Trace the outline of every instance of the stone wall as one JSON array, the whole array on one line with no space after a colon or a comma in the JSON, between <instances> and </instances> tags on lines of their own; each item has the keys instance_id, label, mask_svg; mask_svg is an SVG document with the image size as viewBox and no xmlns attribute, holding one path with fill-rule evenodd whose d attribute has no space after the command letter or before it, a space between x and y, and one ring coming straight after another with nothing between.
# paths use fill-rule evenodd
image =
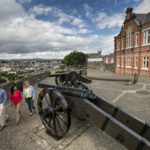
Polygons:
<instances>
[{"instance_id":1,"label":"stone wall","mask_svg":"<svg viewBox=\"0 0 150 150\"><path fill-rule=\"evenodd\" d=\"M87 65L87 69L93 69L101 72L102 70L102 72L105 71L113 71L114 69L114 64L110 64L96 63L88 63Z\"/></svg>"},{"instance_id":2,"label":"stone wall","mask_svg":"<svg viewBox=\"0 0 150 150\"><path fill-rule=\"evenodd\" d=\"M87 75L87 68L85 67L80 68L78 67L71 67L73 66L69 67L66 66L66 71L73 72L75 72L81 75Z\"/></svg>"},{"instance_id":3,"label":"stone wall","mask_svg":"<svg viewBox=\"0 0 150 150\"><path fill-rule=\"evenodd\" d=\"M49 72L45 72L45 73L38 74L25 78L14 82L10 82L6 83L0 85L0 88L2 88L6 90L8 96L8 98L10 94L10 90L13 84L16 83L19 89L22 91L22 84L25 80L29 80L31 85L33 85L46 78L49 76Z\"/></svg>"}]
</instances>

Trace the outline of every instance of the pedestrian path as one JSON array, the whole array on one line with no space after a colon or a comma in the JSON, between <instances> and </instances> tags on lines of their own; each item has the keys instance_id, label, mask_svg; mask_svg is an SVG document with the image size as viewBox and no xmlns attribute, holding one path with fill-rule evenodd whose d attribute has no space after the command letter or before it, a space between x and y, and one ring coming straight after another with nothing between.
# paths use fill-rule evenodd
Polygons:
<instances>
[{"instance_id":1,"label":"pedestrian path","mask_svg":"<svg viewBox=\"0 0 150 150\"><path fill-rule=\"evenodd\" d=\"M99 149L100 150L109 150L112 148L116 150L126 150L126 148L125 148L98 128L88 122L80 120L74 117L72 117L72 124L70 129L66 136L61 140L57 141L45 133L45 129L41 121L37 112L33 116L29 116L29 112L25 103L21 106L22 115L23 117L19 125L16 125L15 116L15 108L8 105L6 109L7 113L10 115L10 119L5 129L1 132L0 133L0 149L5 150L59 150L63 150L61 149L70 150L75 150L77 149L82 150L86 149L87 150L91 150L91 149L95 150ZM39 89L36 84L35 87L34 85L36 94L35 100L36 100L41 89ZM50 78L45 79L41 82L54 84L54 80L50 80Z\"/></svg>"}]
</instances>

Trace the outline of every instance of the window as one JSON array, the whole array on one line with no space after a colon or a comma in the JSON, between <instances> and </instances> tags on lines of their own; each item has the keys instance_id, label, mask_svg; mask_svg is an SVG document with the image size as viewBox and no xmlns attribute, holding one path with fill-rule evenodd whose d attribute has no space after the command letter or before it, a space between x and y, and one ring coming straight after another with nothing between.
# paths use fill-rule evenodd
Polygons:
<instances>
[{"instance_id":1,"label":"window","mask_svg":"<svg viewBox=\"0 0 150 150\"><path fill-rule=\"evenodd\" d=\"M111 63L114 63L113 58L111 58Z\"/></svg>"},{"instance_id":2,"label":"window","mask_svg":"<svg viewBox=\"0 0 150 150\"><path fill-rule=\"evenodd\" d=\"M121 58L117 57L117 66L120 66L120 59Z\"/></svg>"},{"instance_id":3,"label":"window","mask_svg":"<svg viewBox=\"0 0 150 150\"><path fill-rule=\"evenodd\" d=\"M135 56L134 67L137 68L137 60L138 60L137 56Z\"/></svg>"},{"instance_id":4,"label":"window","mask_svg":"<svg viewBox=\"0 0 150 150\"><path fill-rule=\"evenodd\" d=\"M144 56L143 59L143 68L148 68L149 64L149 56Z\"/></svg>"},{"instance_id":5,"label":"window","mask_svg":"<svg viewBox=\"0 0 150 150\"><path fill-rule=\"evenodd\" d=\"M131 31L131 27L130 25L126 31L126 48L131 48L132 44L132 36Z\"/></svg>"},{"instance_id":6,"label":"window","mask_svg":"<svg viewBox=\"0 0 150 150\"><path fill-rule=\"evenodd\" d=\"M122 49L124 49L124 39L122 39Z\"/></svg>"},{"instance_id":7,"label":"window","mask_svg":"<svg viewBox=\"0 0 150 150\"><path fill-rule=\"evenodd\" d=\"M108 57L106 57L106 64L108 64Z\"/></svg>"},{"instance_id":8,"label":"window","mask_svg":"<svg viewBox=\"0 0 150 150\"><path fill-rule=\"evenodd\" d=\"M124 65L124 58L122 56L121 63L122 68Z\"/></svg>"},{"instance_id":9,"label":"window","mask_svg":"<svg viewBox=\"0 0 150 150\"><path fill-rule=\"evenodd\" d=\"M126 57L126 65L127 67L131 67L131 57Z\"/></svg>"},{"instance_id":10,"label":"window","mask_svg":"<svg viewBox=\"0 0 150 150\"><path fill-rule=\"evenodd\" d=\"M120 40L117 40L117 50L120 50Z\"/></svg>"},{"instance_id":11,"label":"window","mask_svg":"<svg viewBox=\"0 0 150 150\"><path fill-rule=\"evenodd\" d=\"M144 34L143 36L144 40L143 38L143 44L150 44L150 29L146 30L145 30L143 34Z\"/></svg>"},{"instance_id":12,"label":"window","mask_svg":"<svg viewBox=\"0 0 150 150\"><path fill-rule=\"evenodd\" d=\"M135 46L138 46L139 40L138 38L139 34L137 33L135 33Z\"/></svg>"}]
</instances>

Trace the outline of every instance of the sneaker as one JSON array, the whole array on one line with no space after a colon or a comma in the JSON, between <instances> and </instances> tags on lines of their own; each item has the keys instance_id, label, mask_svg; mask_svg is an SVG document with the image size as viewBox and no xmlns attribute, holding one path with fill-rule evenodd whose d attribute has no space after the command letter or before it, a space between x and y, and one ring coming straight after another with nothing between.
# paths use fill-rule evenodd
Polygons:
<instances>
[{"instance_id":1,"label":"sneaker","mask_svg":"<svg viewBox=\"0 0 150 150\"><path fill-rule=\"evenodd\" d=\"M19 121L15 123L17 124L15 125L19 125Z\"/></svg>"},{"instance_id":2,"label":"sneaker","mask_svg":"<svg viewBox=\"0 0 150 150\"><path fill-rule=\"evenodd\" d=\"M30 116L32 116L32 113L29 113Z\"/></svg>"},{"instance_id":3,"label":"sneaker","mask_svg":"<svg viewBox=\"0 0 150 150\"><path fill-rule=\"evenodd\" d=\"M36 110L34 108L33 113L36 113Z\"/></svg>"},{"instance_id":4,"label":"sneaker","mask_svg":"<svg viewBox=\"0 0 150 150\"><path fill-rule=\"evenodd\" d=\"M1 131L5 129L5 125L0 127L0 131Z\"/></svg>"}]
</instances>

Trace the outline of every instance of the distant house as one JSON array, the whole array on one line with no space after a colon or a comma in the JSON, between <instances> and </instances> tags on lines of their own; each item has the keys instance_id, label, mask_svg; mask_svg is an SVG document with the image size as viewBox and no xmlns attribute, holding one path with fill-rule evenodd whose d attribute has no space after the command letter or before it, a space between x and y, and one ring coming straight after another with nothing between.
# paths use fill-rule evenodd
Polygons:
<instances>
[{"instance_id":1,"label":"distant house","mask_svg":"<svg viewBox=\"0 0 150 150\"><path fill-rule=\"evenodd\" d=\"M17 74L17 72L15 71L10 71L7 73L13 74Z\"/></svg>"},{"instance_id":2,"label":"distant house","mask_svg":"<svg viewBox=\"0 0 150 150\"><path fill-rule=\"evenodd\" d=\"M54 66L57 65L61 64L61 62L59 61L51 61L50 64Z\"/></svg>"},{"instance_id":3,"label":"distant house","mask_svg":"<svg viewBox=\"0 0 150 150\"><path fill-rule=\"evenodd\" d=\"M112 52L111 54L103 56L103 63L106 64L113 64L114 62L114 54Z\"/></svg>"},{"instance_id":4,"label":"distant house","mask_svg":"<svg viewBox=\"0 0 150 150\"><path fill-rule=\"evenodd\" d=\"M0 68L0 71L3 72L7 72L11 71L11 68L6 66L4 66Z\"/></svg>"},{"instance_id":5,"label":"distant house","mask_svg":"<svg viewBox=\"0 0 150 150\"><path fill-rule=\"evenodd\" d=\"M125 74L132 75L136 72L139 76L140 75L150 76L150 13L144 14L137 14L133 13L133 9L131 8L127 8L126 13L126 17L120 32L114 39L115 44L114 42L115 50L114 48L115 60L115 73L118 74Z\"/></svg>"},{"instance_id":6,"label":"distant house","mask_svg":"<svg viewBox=\"0 0 150 150\"><path fill-rule=\"evenodd\" d=\"M101 51L98 51L98 53L91 53L87 54L87 63L98 63L103 61L102 54L101 56Z\"/></svg>"}]
</instances>

